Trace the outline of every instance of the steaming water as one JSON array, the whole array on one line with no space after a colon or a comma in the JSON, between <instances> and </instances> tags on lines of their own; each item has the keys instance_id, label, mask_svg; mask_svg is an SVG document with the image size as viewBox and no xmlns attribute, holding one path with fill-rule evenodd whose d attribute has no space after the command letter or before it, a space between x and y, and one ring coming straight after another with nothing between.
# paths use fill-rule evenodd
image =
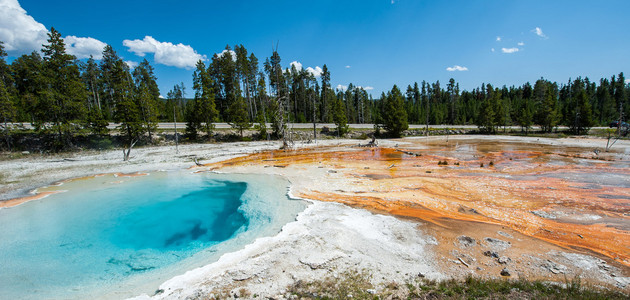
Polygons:
<instances>
[{"instance_id":1,"label":"steaming water","mask_svg":"<svg viewBox=\"0 0 630 300\"><path fill-rule=\"evenodd\" d=\"M305 203L287 198L288 181L273 176L200 173L194 174L183 171L153 173L143 177L115 177L111 175L69 182L54 189L67 191L38 201L31 201L16 207L0 210L0 299L85 298L120 298L144 293L153 294L160 283L187 270L214 262L223 254L237 250L259 237L273 235L305 208Z\"/></svg>"}]
</instances>

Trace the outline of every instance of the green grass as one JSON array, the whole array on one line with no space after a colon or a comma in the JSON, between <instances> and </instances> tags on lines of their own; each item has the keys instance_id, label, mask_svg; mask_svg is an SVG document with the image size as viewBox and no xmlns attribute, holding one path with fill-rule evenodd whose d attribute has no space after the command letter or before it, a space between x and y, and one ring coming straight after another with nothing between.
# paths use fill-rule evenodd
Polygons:
<instances>
[{"instance_id":1,"label":"green grass","mask_svg":"<svg viewBox=\"0 0 630 300\"><path fill-rule=\"evenodd\" d=\"M551 283L539 281L495 279L484 279L470 276L462 280L433 281L420 278L401 284L394 282L378 287L373 285L369 272L364 271L347 271L337 276L329 276L323 279L310 282L299 281L289 287L288 291L300 299L590 299L628 299L628 296L619 291L610 290L583 285L579 277L570 280L566 280L564 284Z\"/></svg>"}]
</instances>

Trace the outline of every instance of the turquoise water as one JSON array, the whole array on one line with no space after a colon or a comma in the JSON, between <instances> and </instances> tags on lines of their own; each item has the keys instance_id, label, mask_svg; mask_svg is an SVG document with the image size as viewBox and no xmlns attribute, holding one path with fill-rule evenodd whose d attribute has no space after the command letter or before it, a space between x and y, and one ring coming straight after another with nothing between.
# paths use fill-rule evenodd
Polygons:
<instances>
[{"instance_id":1,"label":"turquoise water","mask_svg":"<svg viewBox=\"0 0 630 300\"><path fill-rule=\"evenodd\" d=\"M116 177L112 175L69 182L55 188L64 192L8 209L0 209L0 299L85 298L119 298L155 292L160 283L187 270L214 262L224 253L238 250L261 236L269 236L278 232L283 225L295 219L298 212L304 209L305 203L287 198L288 181L277 177L264 175L238 175L203 173L194 174L185 171L157 172L141 177Z\"/></svg>"}]
</instances>

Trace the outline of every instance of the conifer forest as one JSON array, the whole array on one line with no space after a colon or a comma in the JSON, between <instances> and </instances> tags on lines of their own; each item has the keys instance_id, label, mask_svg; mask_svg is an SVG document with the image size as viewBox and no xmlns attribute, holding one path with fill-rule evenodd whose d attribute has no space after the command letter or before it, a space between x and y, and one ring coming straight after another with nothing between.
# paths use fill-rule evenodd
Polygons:
<instances>
[{"instance_id":1,"label":"conifer forest","mask_svg":"<svg viewBox=\"0 0 630 300\"><path fill-rule=\"evenodd\" d=\"M205 139L213 135L213 122L228 122L240 132L256 125L261 134L280 138L286 123L335 123L342 135L348 124L377 124L392 136L399 136L410 124L455 125L477 125L481 133L494 134L506 126L520 126L525 134L531 131L550 132L558 126L566 126L572 134L586 134L592 126L607 126L613 120L625 120L630 114L630 90L623 73L595 80L585 77L579 77L559 83L540 78L515 86L495 86L491 83L484 83L470 91L462 90L454 79L444 83L423 81L397 86L375 98L362 88L351 83L343 90L331 87L331 74L325 64L318 78L306 70L284 67L278 51L261 60L242 45L227 46L221 54L215 54L208 62L198 61L193 74L193 87L177 84L161 98L153 68L146 59L132 70L109 45L103 49L103 59L98 62L92 58L82 61L66 53L64 41L60 33L53 28L48 35L48 41L39 52L23 55L8 63L6 53L0 43L0 120L2 124L3 148L10 147L13 123L32 123L35 133L53 135L60 148L78 134L101 136L109 135L108 123L120 124L116 130L130 148L141 138L151 140L157 129L157 122L186 122L185 137L190 140Z\"/></svg>"}]
</instances>

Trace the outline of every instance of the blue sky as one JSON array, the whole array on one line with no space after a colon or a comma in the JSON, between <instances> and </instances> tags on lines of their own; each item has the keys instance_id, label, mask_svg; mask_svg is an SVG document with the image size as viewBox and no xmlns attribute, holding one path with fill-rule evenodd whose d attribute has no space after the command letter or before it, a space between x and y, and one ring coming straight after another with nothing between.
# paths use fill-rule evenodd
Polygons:
<instances>
[{"instance_id":1,"label":"blue sky","mask_svg":"<svg viewBox=\"0 0 630 300\"><path fill-rule=\"evenodd\" d=\"M277 42L284 68L294 61L312 69L326 64L331 72L333 86L345 86L349 83L365 87L375 98L395 84L404 87L414 82L456 79L462 89L470 90L484 83L509 86L532 82L541 77L560 82L579 76L587 76L595 81L630 69L630 1L417 1L407 0L341 1L118 1L60 1L0 0L0 36L12 57L36 50L51 26L61 32L71 46L69 51L79 57L98 52L104 43L111 44L124 59L132 64L147 58L155 68L162 95L166 94L177 82L183 82L192 96L192 66L198 58L208 59L227 45L242 44L259 58L261 65Z\"/></svg>"}]
</instances>

